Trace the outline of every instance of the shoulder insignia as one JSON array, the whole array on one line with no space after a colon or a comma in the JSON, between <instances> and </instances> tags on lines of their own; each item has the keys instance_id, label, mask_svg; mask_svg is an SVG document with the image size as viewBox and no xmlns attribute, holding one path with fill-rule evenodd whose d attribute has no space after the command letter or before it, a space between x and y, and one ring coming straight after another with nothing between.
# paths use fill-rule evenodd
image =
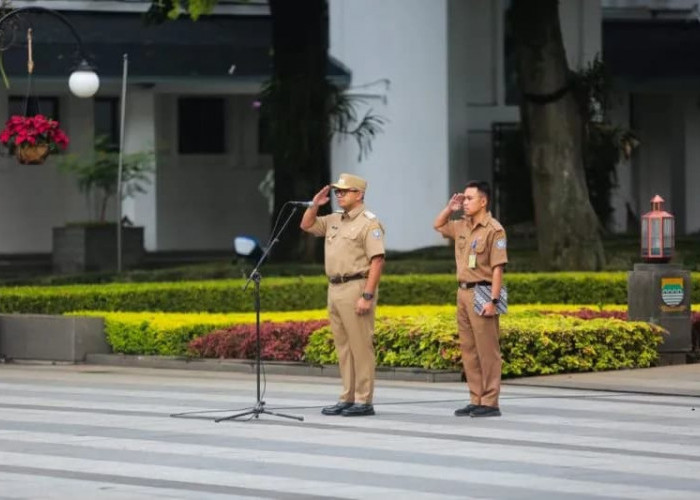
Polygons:
<instances>
[{"instance_id":1,"label":"shoulder insignia","mask_svg":"<svg viewBox=\"0 0 700 500\"><path fill-rule=\"evenodd\" d=\"M505 230L503 226L500 223L500 222L495 219L492 218L490 221L490 225L497 231L503 231Z\"/></svg>"},{"instance_id":2,"label":"shoulder insignia","mask_svg":"<svg viewBox=\"0 0 700 500\"><path fill-rule=\"evenodd\" d=\"M371 211L365 210L363 213L368 219L373 220L377 218L377 216L373 213Z\"/></svg>"},{"instance_id":3,"label":"shoulder insignia","mask_svg":"<svg viewBox=\"0 0 700 500\"><path fill-rule=\"evenodd\" d=\"M338 210L336 210L332 213L340 214L344 213L344 210L340 209Z\"/></svg>"},{"instance_id":4,"label":"shoulder insignia","mask_svg":"<svg viewBox=\"0 0 700 500\"><path fill-rule=\"evenodd\" d=\"M372 230L371 234L373 238L377 239L381 239L382 237L382 232L379 228L375 228L377 229Z\"/></svg>"},{"instance_id":5,"label":"shoulder insignia","mask_svg":"<svg viewBox=\"0 0 700 500\"><path fill-rule=\"evenodd\" d=\"M497 248L502 250L506 248L507 243L505 238L501 238L496 241L496 246Z\"/></svg>"}]
</instances>

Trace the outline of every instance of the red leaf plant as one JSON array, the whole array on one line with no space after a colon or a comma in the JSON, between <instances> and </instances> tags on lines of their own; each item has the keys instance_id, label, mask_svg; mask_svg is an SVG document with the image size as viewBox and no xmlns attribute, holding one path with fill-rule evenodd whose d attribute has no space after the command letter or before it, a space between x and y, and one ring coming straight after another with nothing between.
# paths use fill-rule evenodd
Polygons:
<instances>
[{"instance_id":1,"label":"red leaf plant","mask_svg":"<svg viewBox=\"0 0 700 500\"><path fill-rule=\"evenodd\" d=\"M328 320L314 320L297 322L264 322L260 324L261 359L265 360L286 361L302 361L308 338L312 332L329 324ZM206 358L255 359L256 355L256 325L244 324L218 330L192 340L189 345L189 351L194 356Z\"/></svg>"},{"instance_id":2,"label":"red leaf plant","mask_svg":"<svg viewBox=\"0 0 700 500\"><path fill-rule=\"evenodd\" d=\"M12 152L17 147L21 147L25 145L44 144L48 144L50 153L55 153L62 149L66 149L69 141L68 137L59 127L59 122L49 119L41 114L29 117L17 115L11 116L7 121L4 128L0 133L0 142Z\"/></svg>"},{"instance_id":3,"label":"red leaf plant","mask_svg":"<svg viewBox=\"0 0 700 500\"><path fill-rule=\"evenodd\" d=\"M554 311L542 311L546 314L556 314L564 316L571 316L586 320L598 318L614 318L624 320L628 319L626 311L596 311L586 308L582 308L578 310L553 312ZM691 327L692 349L700 352L700 312L691 311Z\"/></svg>"}]
</instances>

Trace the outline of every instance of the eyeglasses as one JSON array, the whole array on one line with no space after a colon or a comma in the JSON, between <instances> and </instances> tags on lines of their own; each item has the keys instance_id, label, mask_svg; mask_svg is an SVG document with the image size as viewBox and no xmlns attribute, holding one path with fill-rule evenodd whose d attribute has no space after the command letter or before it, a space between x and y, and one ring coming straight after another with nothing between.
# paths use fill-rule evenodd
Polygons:
<instances>
[{"instance_id":1,"label":"eyeglasses","mask_svg":"<svg viewBox=\"0 0 700 500\"><path fill-rule=\"evenodd\" d=\"M340 197L344 196L349 192L356 193L360 191L357 189L339 189L335 188L334 191L335 196Z\"/></svg>"}]
</instances>

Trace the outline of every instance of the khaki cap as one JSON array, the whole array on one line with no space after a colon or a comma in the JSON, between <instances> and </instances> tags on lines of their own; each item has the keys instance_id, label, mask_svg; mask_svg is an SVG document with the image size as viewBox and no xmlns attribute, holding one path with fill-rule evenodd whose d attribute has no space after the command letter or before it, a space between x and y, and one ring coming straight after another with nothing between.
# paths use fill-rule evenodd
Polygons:
<instances>
[{"instance_id":1,"label":"khaki cap","mask_svg":"<svg viewBox=\"0 0 700 500\"><path fill-rule=\"evenodd\" d=\"M366 191L367 181L361 177L350 174L345 173L341 173L339 179L336 183L331 184L332 187L342 189L350 189L354 188L362 191Z\"/></svg>"}]
</instances>

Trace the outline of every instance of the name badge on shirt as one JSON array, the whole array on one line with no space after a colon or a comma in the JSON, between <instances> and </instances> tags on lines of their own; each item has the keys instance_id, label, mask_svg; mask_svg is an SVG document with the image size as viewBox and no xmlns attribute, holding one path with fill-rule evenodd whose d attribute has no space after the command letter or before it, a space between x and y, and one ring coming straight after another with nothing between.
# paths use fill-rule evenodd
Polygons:
<instances>
[{"instance_id":1,"label":"name badge on shirt","mask_svg":"<svg viewBox=\"0 0 700 500\"><path fill-rule=\"evenodd\" d=\"M469 254L468 259L468 267L472 269L475 269L477 264L476 259L476 254L474 253L476 248L476 240L472 242L471 247L472 252Z\"/></svg>"}]
</instances>

